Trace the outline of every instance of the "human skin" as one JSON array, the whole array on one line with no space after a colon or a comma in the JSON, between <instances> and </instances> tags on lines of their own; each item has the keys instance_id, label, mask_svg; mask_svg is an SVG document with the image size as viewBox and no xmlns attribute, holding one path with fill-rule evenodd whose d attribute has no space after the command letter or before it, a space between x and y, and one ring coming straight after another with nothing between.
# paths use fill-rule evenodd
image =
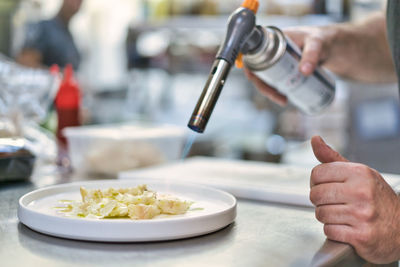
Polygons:
<instances>
[{"instance_id":1,"label":"human skin","mask_svg":"<svg viewBox=\"0 0 400 267\"><path fill-rule=\"evenodd\" d=\"M315 214L317 219L324 224L324 231L328 239L347 243L353 246L357 253L362 257L372 263L389 263L400 259L400 199L377 171L365 165L350 162L328 146L320 137L313 137L311 143L315 155L321 163L312 170L310 185L310 200L315 206ZM393 82L397 80L386 34L386 21L383 14L376 14L361 22L352 24L338 24L322 27L299 27L288 29L284 32L302 49L302 57L298 69L306 76L312 74L317 65L322 65L336 74L345 78L366 82ZM287 105L287 98L252 74L249 70L245 70L247 77L262 93L278 104Z\"/></svg>"},{"instance_id":2,"label":"human skin","mask_svg":"<svg viewBox=\"0 0 400 267\"><path fill-rule=\"evenodd\" d=\"M397 79L389 46L387 41L386 22L385 16L381 13L377 13L366 19L357 23L348 23L336 24L320 27L295 27L286 29L284 32L289 37L299 46L302 51L302 57L299 66L300 72L307 76L312 73L319 64L342 77L363 82L395 82ZM266 84L245 68L245 73L248 78L255 86L259 91L278 104L283 106L287 104L287 98L271 87Z\"/></svg>"},{"instance_id":3,"label":"human skin","mask_svg":"<svg viewBox=\"0 0 400 267\"><path fill-rule=\"evenodd\" d=\"M399 260L400 256L400 199L377 171L362 164L350 162L331 148L318 136L314 136L311 141L314 154L321 163L312 169L310 183L310 200L315 206L315 217L324 224L324 231L328 239L351 244L360 256L370 262L380 264L389 263Z\"/></svg>"}]
</instances>

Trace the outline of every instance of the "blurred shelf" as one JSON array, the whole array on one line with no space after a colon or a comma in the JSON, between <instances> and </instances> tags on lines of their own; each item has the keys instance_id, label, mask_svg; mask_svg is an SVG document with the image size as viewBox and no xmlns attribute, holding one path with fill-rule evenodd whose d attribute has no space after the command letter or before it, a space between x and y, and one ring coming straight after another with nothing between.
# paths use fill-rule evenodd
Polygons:
<instances>
[{"instance_id":1,"label":"blurred shelf","mask_svg":"<svg viewBox=\"0 0 400 267\"><path fill-rule=\"evenodd\" d=\"M156 28L179 29L199 29L220 30L224 30L229 17L228 15L223 15L219 16L177 16L165 19L156 20L133 26L144 30L148 29L148 30ZM304 25L325 25L336 22L335 18L325 15L309 15L297 17L289 16L271 15L273 16L257 16L257 24L264 25L274 25L280 27L286 27Z\"/></svg>"}]
</instances>

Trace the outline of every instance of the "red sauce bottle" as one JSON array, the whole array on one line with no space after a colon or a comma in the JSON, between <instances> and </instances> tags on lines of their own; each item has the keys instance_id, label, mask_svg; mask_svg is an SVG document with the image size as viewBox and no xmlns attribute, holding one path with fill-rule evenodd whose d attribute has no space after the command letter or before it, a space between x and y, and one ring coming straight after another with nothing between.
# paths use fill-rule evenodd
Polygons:
<instances>
[{"instance_id":1,"label":"red sauce bottle","mask_svg":"<svg viewBox=\"0 0 400 267\"><path fill-rule=\"evenodd\" d=\"M55 100L55 106L58 120L58 124L56 133L58 146L58 155L57 164L66 167L70 168L70 161L68 156L67 145L67 141L65 137L61 131L66 127L77 126L81 125L80 118L80 108L81 98L80 89L78 84L74 77L74 72L71 64L67 64L64 70L64 76L57 94Z\"/></svg>"}]
</instances>

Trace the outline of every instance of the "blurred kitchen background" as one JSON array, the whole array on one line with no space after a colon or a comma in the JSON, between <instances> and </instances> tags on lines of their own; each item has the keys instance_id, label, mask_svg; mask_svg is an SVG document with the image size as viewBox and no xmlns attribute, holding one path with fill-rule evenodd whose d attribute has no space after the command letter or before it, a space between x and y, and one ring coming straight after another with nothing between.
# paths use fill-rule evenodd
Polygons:
<instances>
[{"instance_id":1,"label":"blurred kitchen background","mask_svg":"<svg viewBox=\"0 0 400 267\"><path fill-rule=\"evenodd\" d=\"M83 0L80 10L70 23L70 30L81 55L81 62L76 71L76 77L82 92L82 110L84 114L84 124L107 124L137 121L155 124L166 123L185 127L206 80L213 60L223 37L228 15L241 4L241 0ZM400 173L400 134L398 89L395 84L363 84L338 79L336 99L329 109L317 116L306 116L291 107L279 107L261 95L246 79L241 70L233 68L205 133L197 136L189 156L202 155L218 157L293 164L309 166L316 163L308 141L312 135L319 134L330 144L353 161L365 163L381 171ZM385 0L261 0L257 18L258 24L285 27L303 25L321 25L362 19L374 12L385 10ZM24 45L30 24L54 17L63 0L0 0L0 52L10 58L16 58ZM52 133L56 127L56 116L50 108L48 114L39 122Z\"/></svg>"}]
</instances>

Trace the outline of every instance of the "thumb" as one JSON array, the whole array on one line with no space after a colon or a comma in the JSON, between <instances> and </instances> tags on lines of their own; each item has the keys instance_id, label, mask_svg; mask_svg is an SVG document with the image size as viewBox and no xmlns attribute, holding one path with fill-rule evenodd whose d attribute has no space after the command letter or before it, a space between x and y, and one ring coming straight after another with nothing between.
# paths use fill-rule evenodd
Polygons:
<instances>
[{"instance_id":1,"label":"thumb","mask_svg":"<svg viewBox=\"0 0 400 267\"><path fill-rule=\"evenodd\" d=\"M336 151L326 144L323 139L319 136L313 136L311 140L311 143L314 154L318 160L322 163L326 163L333 162L337 161L348 162L348 160L342 156Z\"/></svg>"}]
</instances>

